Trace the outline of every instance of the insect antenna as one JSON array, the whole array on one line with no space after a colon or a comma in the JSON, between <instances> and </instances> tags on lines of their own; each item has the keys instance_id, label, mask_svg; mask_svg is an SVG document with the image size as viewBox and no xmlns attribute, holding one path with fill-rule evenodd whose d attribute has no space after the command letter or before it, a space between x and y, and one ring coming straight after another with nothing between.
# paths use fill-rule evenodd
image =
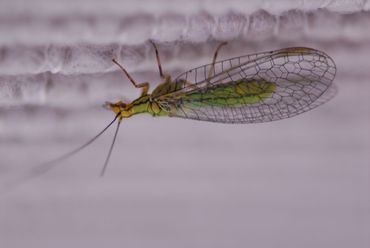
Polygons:
<instances>
[{"instance_id":1,"label":"insect antenna","mask_svg":"<svg viewBox=\"0 0 370 248\"><path fill-rule=\"evenodd\" d=\"M46 172L48 171L60 162L72 156L88 146L92 143L99 137L116 121L119 116L119 112L115 117L105 128L92 138L84 144L77 148L57 158L42 164L32 170L35 173L41 174Z\"/></svg>"},{"instance_id":2,"label":"insect antenna","mask_svg":"<svg viewBox=\"0 0 370 248\"><path fill-rule=\"evenodd\" d=\"M44 174L53 168L59 163L64 160L72 156L88 146L92 143L99 137L116 121L120 114L119 112L112 121L102 130L96 135L84 144L77 148L57 158L44 163L40 164L29 171L29 172L16 182L9 184L6 185L7 191L24 183L28 181ZM113 143L106 161L106 165L107 164L111 151L113 147ZM114 137L114 141L118 132L118 128L117 127L116 133ZM120 120L119 123L121 122ZM0 194L2 193L1 191Z\"/></svg>"},{"instance_id":3,"label":"insect antenna","mask_svg":"<svg viewBox=\"0 0 370 248\"><path fill-rule=\"evenodd\" d=\"M101 171L100 176L103 177L105 173L105 171L107 167L111 154L113 150L113 149L116 139L119 129L121 123L121 119L119 119L112 142L107 156L105 162Z\"/></svg>"}]
</instances>

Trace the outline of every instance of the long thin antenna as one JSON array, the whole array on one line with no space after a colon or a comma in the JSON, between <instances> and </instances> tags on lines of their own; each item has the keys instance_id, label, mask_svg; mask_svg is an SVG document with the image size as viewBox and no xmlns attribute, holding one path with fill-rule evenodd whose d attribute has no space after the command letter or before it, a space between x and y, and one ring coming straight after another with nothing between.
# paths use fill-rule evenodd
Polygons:
<instances>
[{"instance_id":1,"label":"long thin antenna","mask_svg":"<svg viewBox=\"0 0 370 248\"><path fill-rule=\"evenodd\" d=\"M121 122L121 118L118 122L116 130L114 136L113 140L111 145L107 156L100 175L102 177L104 176L105 172L106 169L111 155L116 139L119 129Z\"/></svg>"},{"instance_id":2,"label":"long thin antenna","mask_svg":"<svg viewBox=\"0 0 370 248\"><path fill-rule=\"evenodd\" d=\"M28 181L44 174L53 168L60 162L72 156L78 152L85 148L93 142L99 137L116 121L120 114L119 112L112 121L101 131L95 136L84 144L77 148L55 159L39 165L34 168L30 170L29 174L26 175L16 182L6 185L7 190L6 191L10 190ZM4 192L0 192L0 194L2 193Z\"/></svg>"},{"instance_id":3,"label":"long thin antenna","mask_svg":"<svg viewBox=\"0 0 370 248\"><path fill-rule=\"evenodd\" d=\"M41 173L41 174L46 172L52 168L57 164L62 161L72 156L80 151L85 148L92 143L99 137L116 121L120 114L119 112L112 121L101 131L99 133L84 144L77 148L55 159L48 162L42 164L33 169L32 172Z\"/></svg>"}]
</instances>

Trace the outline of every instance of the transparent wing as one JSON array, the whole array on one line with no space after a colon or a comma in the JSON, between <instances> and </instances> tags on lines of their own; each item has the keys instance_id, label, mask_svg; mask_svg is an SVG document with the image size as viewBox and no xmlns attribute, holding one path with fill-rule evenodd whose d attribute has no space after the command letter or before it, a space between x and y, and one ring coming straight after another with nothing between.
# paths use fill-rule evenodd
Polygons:
<instances>
[{"instance_id":1,"label":"transparent wing","mask_svg":"<svg viewBox=\"0 0 370 248\"><path fill-rule=\"evenodd\" d=\"M162 103L173 107L172 116L208 121L231 123L248 123L272 121L291 117L309 110L321 104L314 103L330 86L336 74L336 67L334 62L329 56L322 52L314 49L297 47L295 48L287 48L275 51L244 56L222 61L216 63L213 69L211 64L202 66L188 71L180 75L175 82L193 82L195 85L185 86L180 90L161 98ZM253 102L247 101L241 105L226 105L204 104L204 100L213 102L220 98L220 90L216 94L212 94L217 87L225 87L223 99L227 102L228 97L235 97L230 89L242 81L250 82L253 87L260 82L262 91L266 82L273 83L275 88L269 96ZM182 100L187 96L196 93L200 93L205 97L192 98L190 102ZM211 76L208 74L211 69Z\"/></svg>"},{"instance_id":2,"label":"transparent wing","mask_svg":"<svg viewBox=\"0 0 370 248\"><path fill-rule=\"evenodd\" d=\"M175 82L181 81L186 80L184 81L190 82L199 86L203 83L207 81L217 81L217 78L226 72L232 69L239 69L249 63L256 61L260 59L271 57L273 55L285 49L282 50L266 52L257 53L233 58L216 62L213 69L212 64L208 64L192 69L181 74L175 79ZM211 72L211 75L208 74Z\"/></svg>"}]
</instances>

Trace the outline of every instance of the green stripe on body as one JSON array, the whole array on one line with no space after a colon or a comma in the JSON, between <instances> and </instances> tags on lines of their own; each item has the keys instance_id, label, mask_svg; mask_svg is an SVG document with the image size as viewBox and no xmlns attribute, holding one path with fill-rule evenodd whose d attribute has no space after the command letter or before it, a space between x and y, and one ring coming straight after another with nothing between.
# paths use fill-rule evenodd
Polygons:
<instances>
[{"instance_id":1,"label":"green stripe on body","mask_svg":"<svg viewBox=\"0 0 370 248\"><path fill-rule=\"evenodd\" d=\"M204 92L198 92L190 93L182 97L183 104L192 106L193 107L207 107L211 106L220 107L240 107L244 105L251 104L259 103L263 101L274 93L276 89L276 84L271 82L263 81L240 81L236 82L232 82L224 84L211 87Z\"/></svg>"}]
</instances>

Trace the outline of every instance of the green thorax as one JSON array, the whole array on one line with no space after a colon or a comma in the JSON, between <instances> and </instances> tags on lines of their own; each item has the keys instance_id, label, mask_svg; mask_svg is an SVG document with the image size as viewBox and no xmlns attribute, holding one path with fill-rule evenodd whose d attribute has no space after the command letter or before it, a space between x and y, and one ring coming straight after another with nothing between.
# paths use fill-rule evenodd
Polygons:
<instances>
[{"instance_id":1,"label":"green thorax","mask_svg":"<svg viewBox=\"0 0 370 248\"><path fill-rule=\"evenodd\" d=\"M127 110L130 114L130 116L133 115L143 113L148 113L154 116L168 116L170 113L162 109L162 107L157 102L152 100L152 95L145 95L135 100L131 103L129 105Z\"/></svg>"},{"instance_id":2,"label":"green thorax","mask_svg":"<svg viewBox=\"0 0 370 248\"><path fill-rule=\"evenodd\" d=\"M172 82L170 77L167 77L165 82L159 85L153 90L152 94L145 95L140 97L132 102L128 107L129 116L141 113L148 113L154 116L170 116L173 110L172 108L169 109L164 107L162 102L155 100L159 97L179 90L183 88L184 82L181 81L177 82Z\"/></svg>"},{"instance_id":3,"label":"green thorax","mask_svg":"<svg viewBox=\"0 0 370 248\"><path fill-rule=\"evenodd\" d=\"M150 96L148 95L144 95L146 96L142 96L130 103L128 107L128 111L133 115L137 114L142 113L148 112L148 108L150 103Z\"/></svg>"}]
</instances>

